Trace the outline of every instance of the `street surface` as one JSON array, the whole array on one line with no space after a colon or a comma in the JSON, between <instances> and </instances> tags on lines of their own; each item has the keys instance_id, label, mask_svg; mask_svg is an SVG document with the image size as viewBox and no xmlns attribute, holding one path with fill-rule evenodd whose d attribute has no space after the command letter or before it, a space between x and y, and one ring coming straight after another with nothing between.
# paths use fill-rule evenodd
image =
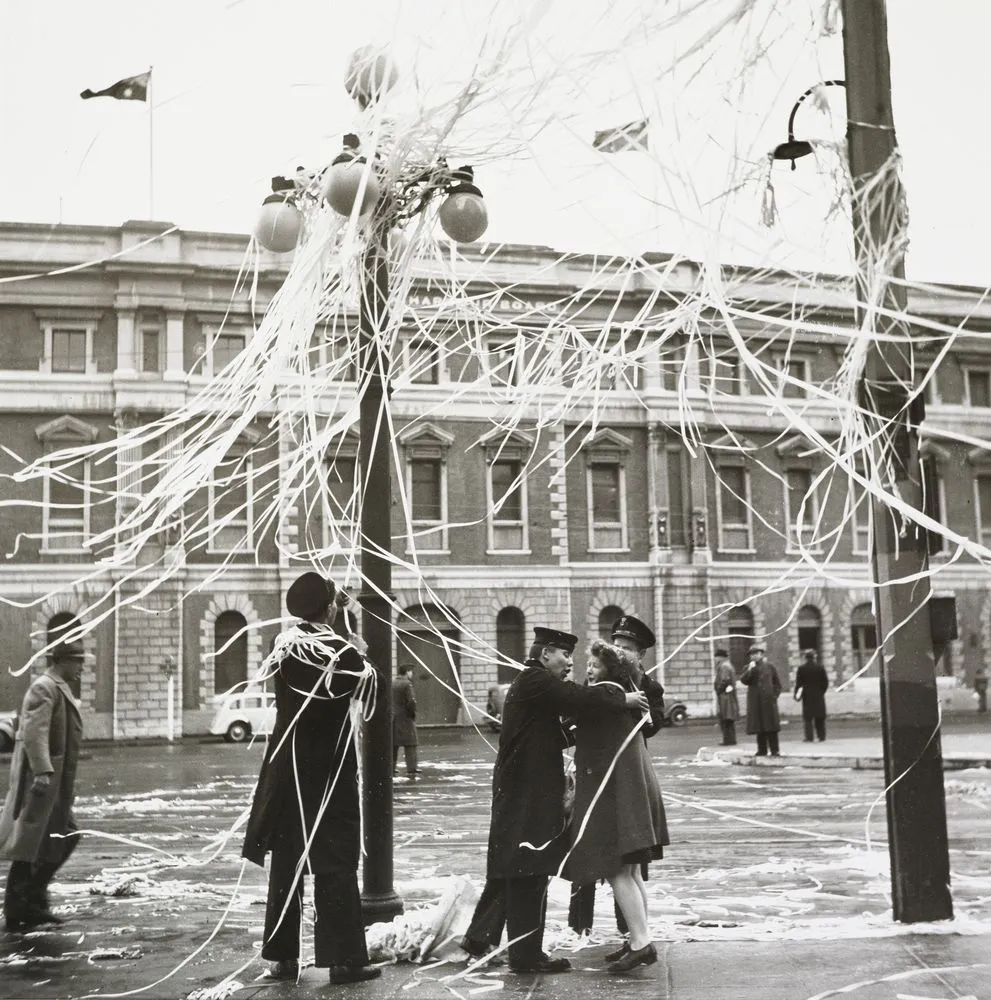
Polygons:
<instances>
[{"instance_id":1,"label":"street surface","mask_svg":"<svg viewBox=\"0 0 991 1000\"><path fill-rule=\"evenodd\" d=\"M80 768L76 815L86 838L53 887L53 904L68 921L62 928L0 938L0 997L68 997L112 992L119 977L147 986L185 961L173 978L143 992L146 997L179 997L222 979L251 958L261 936L266 873L239 860L240 833L232 832L248 807L263 747L192 739L171 745L86 745ZM650 743L668 814L672 842L667 858L651 867L648 912L658 942L825 941L889 935L900 930L891 923L883 772L840 768L741 767L713 761L704 750L719 742L715 725L701 723L663 730ZM414 783L398 777L395 787L395 884L409 911L438 898L453 876L466 875L480 889L484 871L494 734L448 730L420 731L422 779ZM956 932L989 931L991 770L972 769L945 772ZM548 945L574 946L565 925L568 884L554 880L549 903ZM595 941L616 939L611 896L606 887L598 892ZM836 738L876 734L878 722L830 720L830 736ZM942 732L991 733L991 725L969 717L947 721ZM782 753L801 753L801 728L792 724L782 732ZM261 971L257 962L237 978L249 982ZM9 757L3 757L0 792L6 792Z\"/></svg>"}]
</instances>

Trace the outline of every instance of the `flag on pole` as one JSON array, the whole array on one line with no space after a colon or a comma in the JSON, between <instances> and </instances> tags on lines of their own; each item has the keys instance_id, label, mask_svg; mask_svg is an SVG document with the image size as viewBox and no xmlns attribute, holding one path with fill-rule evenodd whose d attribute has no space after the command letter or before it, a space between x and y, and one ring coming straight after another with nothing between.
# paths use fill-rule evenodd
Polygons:
<instances>
[{"instance_id":1,"label":"flag on pole","mask_svg":"<svg viewBox=\"0 0 991 1000\"><path fill-rule=\"evenodd\" d=\"M80 93L82 100L99 97L109 97L119 100L125 100L146 101L150 82L151 70L144 73L123 79L102 90L94 91L88 88Z\"/></svg>"},{"instance_id":2,"label":"flag on pole","mask_svg":"<svg viewBox=\"0 0 991 1000\"><path fill-rule=\"evenodd\" d=\"M615 153L627 151L648 151L648 119L640 119L621 126L595 132L593 143L593 147L604 153Z\"/></svg>"}]
</instances>

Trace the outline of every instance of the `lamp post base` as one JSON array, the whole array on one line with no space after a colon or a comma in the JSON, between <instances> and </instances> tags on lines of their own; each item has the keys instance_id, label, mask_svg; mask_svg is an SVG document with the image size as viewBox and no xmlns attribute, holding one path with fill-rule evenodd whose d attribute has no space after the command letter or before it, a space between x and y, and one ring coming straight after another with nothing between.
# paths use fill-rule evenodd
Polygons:
<instances>
[{"instance_id":1,"label":"lamp post base","mask_svg":"<svg viewBox=\"0 0 991 1000\"><path fill-rule=\"evenodd\" d=\"M363 923L366 927L371 924L381 922L388 922L404 912L403 902L393 890L387 892L362 894L361 901Z\"/></svg>"}]
</instances>

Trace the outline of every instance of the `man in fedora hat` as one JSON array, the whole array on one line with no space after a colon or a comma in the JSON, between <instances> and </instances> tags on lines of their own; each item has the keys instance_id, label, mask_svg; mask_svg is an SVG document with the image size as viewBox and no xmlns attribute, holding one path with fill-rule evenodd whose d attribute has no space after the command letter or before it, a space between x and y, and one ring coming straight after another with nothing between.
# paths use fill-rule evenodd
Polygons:
<instances>
[{"instance_id":1,"label":"man in fedora hat","mask_svg":"<svg viewBox=\"0 0 991 1000\"><path fill-rule=\"evenodd\" d=\"M643 669L643 661L646 651L656 646L656 635L645 622L633 615L622 615L613 623L610 639L612 644L635 655L640 666L639 676L636 680L637 686L645 695L649 708L649 717L640 730L645 741L662 729L664 716L664 688L652 675ZM569 904L569 926L578 934L591 930L593 924L596 887L595 882L583 885L574 885ZM614 901L614 910L619 931L624 935L628 933L626 921L618 905ZM625 943L621 950L611 952L605 956L605 961L610 962L620 959L627 949ZM644 861L641 866L642 877L647 878L648 865Z\"/></svg>"},{"instance_id":2,"label":"man in fedora hat","mask_svg":"<svg viewBox=\"0 0 991 1000\"><path fill-rule=\"evenodd\" d=\"M493 775L493 797L487 859L486 883L462 945L471 957L480 957L499 942L504 922L509 940L508 951L510 972L549 974L569 971L570 963L564 958L555 959L542 952L548 879L559 871L570 843L564 802L565 782L562 751L568 740L560 717L574 714L579 706L594 706L605 712L623 712L633 708L646 709L646 698L639 692L624 695L618 688L585 688L567 680L578 636L554 629L538 627L523 670L518 673L506 694L498 752Z\"/></svg>"},{"instance_id":3,"label":"man in fedora hat","mask_svg":"<svg viewBox=\"0 0 991 1000\"><path fill-rule=\"evenodd\" d=\"M0 817L0 857L11 862L4 897L4 913L7 931L26 931L41 924L62 923L62 919L51 912L48 889L52 879L77 846L78 834L72 811L75 794L76 771L83 730L79 706L69 686L79 682L85 657L82 642L61 640L51 648L47 670L32 682L23 699L12 765L9 790Z\"/></svg>"},{"instance_id":4,"label":"man in fedora hat","mask_svg":"<svg viewBox=\"0 0 991 1000\"><path fill-rule=\"evenodd\" d=\"M740 677L741 682L747 686L747 733L756 736L757 744L756 756L780 756L779 741L780 719L777 701L783 688L775 667L766 657L763 646L755 645L749 651L750 661Z\"/></svg>"},{"instance_id":5,"label":"man in fedora hat","mask_svg":"<svg viewBox=\"0 0 991 1000\"><path fill-rule=\"evenodd\" d=\"M315 966L329 967L331 984L357 983L379 977L380 969L369 966L357 877L360 848L360 812L358 788L358 764L351 706L355 700L364 706L375 694L375 673L356 648L363 642L355 636L342 637L333 629L339 610L346 618L347 594L316 572L303 573L287 590L286 608L300 622L277 637L271 654L262 665L262 675L273 679L276 701L276 722L267 746L246 829L242 855L263 867L267 853L271 855L262 957L272 962L267 974L274 979L298 979L304 876L313 875Z\"/></svg>"}]
</instances>

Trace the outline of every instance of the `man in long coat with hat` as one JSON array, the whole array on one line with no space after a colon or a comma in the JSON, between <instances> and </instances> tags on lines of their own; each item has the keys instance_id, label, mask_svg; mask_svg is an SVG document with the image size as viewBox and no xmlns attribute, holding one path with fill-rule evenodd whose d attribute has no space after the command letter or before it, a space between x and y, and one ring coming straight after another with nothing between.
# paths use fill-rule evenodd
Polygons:
<instances>
[{"instance_id":1,"label":"man in long coat with hat","mask_svg":"<svg viewBox=\"0 0 991 1000\"><path fill-rule=\"evenodd\" d=\"M565 781L562 752L569 740L560 718L576 713L578 706L595 706L603 712L623 712L635 706L645 710L647 703L641 692L624 695L618 688L584 688L565 679L570 671L577 635L543 627L537 629L525 666L512 683L505 699L499 747L493 775L493 797L487 859L487 882L462 945L472 956L479 956L500 940L504 917L507 935L510 972L554 974L570 970L568 959L552 959L542 951L548 878L558 873L569 845L564 801Z\"/></svg>"},{"instance_id":2,"label":"man in long coat with hat","mask_svg":"<svg viewBox=\"0 0 991 1000\"><path fill-rule=\"evenodd\" d=\"M4 895L4 913L7 931L25 931L41 924L63 922L51 910L47 890L54 876L75 849L79 840L72 811L77 765L83 730L79 706L69 685L79 681L84 661L83 643L62 640L51 650L49 667L33 681L24 696L12 762L10 785L0 818L0 857L11 862Z\"/></svg>"},{"instance_id":3,"label":"man in long coat with hat","mask_svg":"<svg viewBox=\"0 0 991 1000\"><path fill-rule=\"evenodd\" d=\"M766 659L763 647L755 646L750 649L750 662L741 675L740 681L747 686L747 704L746 733L756 736L757 744L756 756L780 756L779 742L780 720L777 699L783 689L775 666Z\"/></svg>"},{"instance_id":4,"label":"man in long coat with hat","mask_svg":"<svg viewBox=\"0 0 991 1000\"><path fill-rule=\"evenodd\" d=\"M359 710L375 696L375 673L355 647L356 637L342 638L333 628L338 611L347 604L347 596L319 574L310 572L297 579L287 591L286 609L302 622L279 635L262 671L273 678L276 701L276 723L268 742L245 833L242 856L260 866L271 853L262 957L272 962L267 975L278 980L298 978L304 876L313 875L315 966L330 968L330 983L354 983L378 977L380 970L369 966L357 876L360 848L360 812L355 728L360 725Z\"/></svg>"}]
</instances>

